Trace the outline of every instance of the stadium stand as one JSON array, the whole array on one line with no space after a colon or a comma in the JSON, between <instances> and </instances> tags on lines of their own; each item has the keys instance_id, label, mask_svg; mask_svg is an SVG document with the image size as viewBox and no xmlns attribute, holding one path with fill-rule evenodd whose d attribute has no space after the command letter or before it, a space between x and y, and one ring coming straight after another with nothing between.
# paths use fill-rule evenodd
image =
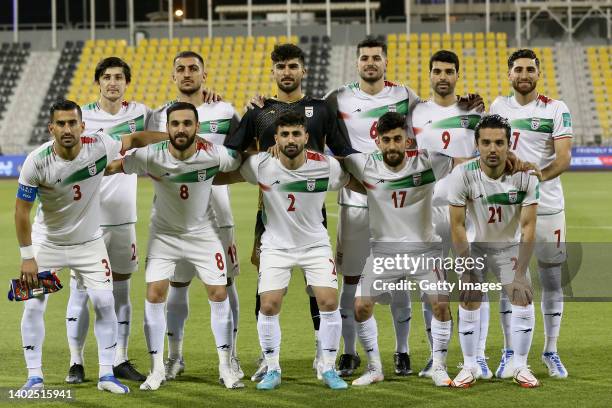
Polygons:
<instances>
[{"instance_id":1,"label":"stadium stand","mask_svg":"<svg viewBox=\"0 0 612 408\"><path fill-rule=\"evenodd\" d=\"M235 37L197 38L153 39L141 41L137 47L130 47L122 40L107 40L87 41L84 46L78 66L72 78L71 85L66 96L82 104L98 99L97 90L92 83L92 77L95 66L103 57L113 55L124 59L132 66L133 80L125 98L140 101L151 107L160 106L175 96L175 86L171 80L172 60L180 50L194 50L204 56L208 75L207 86L222 94L225 99L240 107L256 93L271 94L275 88L270 77L271 62L269 56L275 44L287 42L298 43L298 37L294 36L289 39L284 36ZM307 61L310 71L309 79L305 83L307 91L317 95L326 91L331 44L328 38L311 37L302 39L301 43L307 54Z\"/></svg>"},{"instance_id":2,"label":"stadium stand","mask_svg":"<svg viewBox=\"0 0 612 408\"><path fill-rule=\"evenodd\" d=\"M610 68L612 65L612 47L608 46L603 46L599 47L586 47L586 57L592 80L592 85L594 107L597 113L597 117L601 128L603 138L608 140L612 139L612 112L609 107L612 102L612 72Z\"/></svg>"},{"instance_id":3,"label":"stadium stand","mask_svg":"<svg viewBox=\"0 0 612 408\"><path fill-rule=\"evenodd\" d=\"M82 41L74 43L69 41L65 45L61 52L59 60L52 77L49 88L43 102L33 129L29 144L39 144L44 142L48 137L47 122L48 124L48 112L51 105L57 100L66 96L72 76L77 67L80 55L84 45Z\"/></svg>"},{"instance_id":4,"label":"stadium stand","mask_svg":"<svg viewBox=\"0 0 612 408\"><path fill-rule=\"evenodd\" d=\"M3 43L0 50L0 120L6 111L12 95L22 73L22 68L30 52L30 43L27 42L23 43Z\"/></svg>"},{"instance_id":5,"label":"stadium stand","mask_svg":"<svg viewBox=\"0 0 612 408\"><path fill-rule=\"evenodd\" d=\"M429 65L429 58L436 50L445 49L453 51L460 57L460 80L456 89L457 94L478 93L482 95L488 107L498 94L510 94L510 85L507 80L507 57L516 49L508 48L507 34L503 32L477 33L468 32L451 34L430 33L412 34L408 37L404 34L387 34L389 61L388 80L407 84L424 98L430 96ZM553 49L549 47L542 48L534 47L534 51L540 56L543 78L538 85L539 91L555 99L559 98L553 53Z\"/></svg>"}]
</instances>

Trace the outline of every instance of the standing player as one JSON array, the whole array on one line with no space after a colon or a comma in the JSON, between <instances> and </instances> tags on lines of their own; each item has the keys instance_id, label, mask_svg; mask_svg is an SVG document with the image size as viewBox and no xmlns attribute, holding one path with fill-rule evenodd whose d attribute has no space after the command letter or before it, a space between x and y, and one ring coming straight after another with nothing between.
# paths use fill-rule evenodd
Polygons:
<instances>
[{"instance_id":1,"label":"standing player","mask_svg":"<svg viewBox=\"0 0 612 408\"><path fill-rule=\"evenodd\" d=\"M342 120L340 128L350 142L352 148L360 152L369 153L377 151L377 120L387 112L397 112L405 115L410 113L419 99L411 89L385 80L385 75L387 64L387 48L385 43L373 38L367 38L357 45L357 67L360 78L358 82L349 84L329 93L326 98ZM340 310L342 318L342 334L344 341L344 353L340 356L338 368L341 376L350 376L361 363L356 350L356 326L353 307L357 285L370 250L369 246L370 232L368 225L368 209L366 196L344 189L339 194L338 202L340 209L338 228L336 261L338 270L343 276L343 283L340 296ZM407 375L411 373L408 344L411 313L410 299L408 293L395 291L391 304L391 309L396 337L396 351L394 355L395 371L397 375Z\"/></svg>"},{"instance_id":2,"label":"standing player","mask_svg":"<svg viewBox=\"0 0 612 408\"><path fill-rule=\"evenodd\" d=\"M471 246L471 255L477 266L483 259L485 264L463 273L461 280L466 283L483 283L486 267L495 274L510 298L512 314L510 325L510 335L514 349L512 376L519 385L528 388L537 387L539 383L527 366L527 359L533 336L535 321L531 284L527 273L535 239L537 205L539 194L537 177L524 172L506 175L504 168L509 149L511 129L507 121L497 114L483 118L475 128L475 137L480 156L456 168L450 177L448 198L450 203L451 233L456 256L466 259L470 254L470 246L465 228L466 208L476 228L475 239ZM458 387L470 387L482 373L477 360L481 314L479 310L482 293L477 289L468 294L464 291L459 309L459 335L464 357L463 368L454 380L454 385Z\"/></svg>"},{"instance_id":3,"label":"standing player","mask_svg":"<svg viewBox=\"0 0 612 408\"><path fill-rule=\"evenodd\" d=\"M131 274L138 270L138 264L135 225L137 217L136 203L137 187L137 179L135 175L115 175L102 179L100 194L101 227L113 274L113 292L118 325L117 348L113 370L116 377L137 381L144 381L146 377L137 371L129 360L127 354L131 324L132 308L129 295ZM143 130L151 112L141 103L124 101L123 97L127 88L131 81L131 70L127 63L116 57L108 57L99 62L95 70L94 79L100 90L100 97L98 101L86 105L82 108L86 134L102 131L118 141L121 135ZM66 382L74 384L84 382L83 356L84 345L89 325L89 310L87 306L88 295L86 290L78 288L74 273L70 282L70 296L67 307L66 317L67 333L71 356L70 367Z\"/></svg>"},{"instance_id":4,"label":"standing player","mask_svg":"<svg viewBox=\"0 0 612 408\"><path fill-rule=\"evenodd\" d=\"M287 112L275 120L275 141L278 147L279 158L275 158L269 153L260 153L250 157L241 165L240 177L234 176L235 181L242 179L259 186L263 197L262 218L265 228L261 240L258 291L261 297L261 304L257 324L261 348L266 360L267 372L256 388L262 390L272 390L281 384L281 371L279 360L281 337L279 318L282 301L290 280L292 267L303 268L307 284L312 290L319 306L321 323L319 333L321 356L319 363L322 378L326 385L333 389L347 389L347 384L336 374L335 363L341 332L341 318L338 310L337 277L327 230L323 224L322 208L327 191L338 190L349 183L351 177L342 170L337 160L319 153L305 150L309 136L304 115L296 112Z\"/></svg>"},{"instance_id":5,"label":"standing player","mask_svg":"<svg viewBox=\"0 0 612 408\"><path fill-rule=\"evenodd\" d=\"M177 88L178 95L176 100L168 103L155 111L148 126L151 130L166 131L166 111L175 101L191 103L197 108L200 121L198 135L211 143L222 145L231 129L237 127L238 118L232 105L225 102L205 103L205 96L203 89L207 77L203 57L193 51L182 51L174 58L172 78ZM236 344L239 319L239 302L237 290L234 281L240 272L234 236L234 224L228 186L213 186L210 203L213 209L215 221L228 263L228 279L227 290L230 301L234 326L233 333L232 367L240 379L244 376L237 355ZM168 357L166 364L166 380L173 379L185 370L182 347L185 323L189 312L188 290L192 278L196 275L193 266L179 262L177 268L188 269L190 273L179 271L171 279L167 303ZM182 277L183 281L175 281L178 276Z\"/></svg>"},{"instance_id":6,"label":"standing player","mask_svg":"<svg viewBox=\"0 0 612 408\"><path fill-rule=\"evenodd\" d=\"M166 330L165 302L170 280L185 281L181 274L187 274L191 280L192 269L205 284L211 309L211 324L219 357L219 379L228 388L239 388L243 387L231 368L232 332L233 322L226 288L227 278L226 259L209 204L213 177L220 171L230 171L239 168L240 160L233 151L222 146L214 145L196 136L199 129L198 114L194 105L184 102L176 102L166 109L168 131L170 140L132 152L121 161L114 161L107 170L108 175L123 171L128 174L135 173L153 178L155 189L154 207L152 211L146 270L147 292L145 307L145 334L152 363L151 373L140 387L141 390L157 390L165 380L165 371L163 359L164 337ZM178 262L188 264L193 268L176 268Z\"/></svg>"},{"instance_id":7,"label":"standing player","mask_svg":"<svg viewBox=\"0 0 612 408\"><path fill-rule=\"evenodd\" d=\"M49 130L54 138L29 154L20 173L15 215L15 221L22 259L21 278L28 286L37 285L37 271L58 270L66 266L74 271L78 290L84 287L96 313L95 328L100 363L98 389L119 393L126 393L130 391L113 376L113 366L117 344L117 319L114 307L112 271L100 227L100 185L107 161L117 156L120 152L164 139L165 134L128 135L116 140L103 133L81 136L85 127L79 106L71 101L60 101L51 106ZM44 319L47 297L31 299L25 302L21 328L24 353L28 370L28 379L23 389L43 388L42 359L42 346L45 332ZM30 212L37 195L40 203L33 226L30 222Z\"/></svg>"},{"instance_id":8,"label":"standing player","mask_svg":"<svg viewBox=\"0 0 612 408\"><path fill-rule=\"evenodd\" d=\"M283 44L275 47L271 55L273 64L272 75L277 85L277 97L263 100L263 104L245 113L236 132L232 133L226 141L225 146L241 151L251 148L260 151L266 151L275 144L274 136L276 131L274 123L283 114L289 112L298 112L306 116L306 126L309 136L306 147L311 150L322 152L326 143L335 155L343 156L350 152L348 143L337 130L337 121L336 116L325 101L302 94L301 82L306 73L304 52L294 44ZM265 228L262 218L262 211L260 207L257 215L254 246L251 261L258 268L259 262L260 240ZM320 320L318 307L315 297L310 295L310 309L316 336L319 329ZM252 381L260 381L266 371L265 360L262 355L258 369L252 377ZM256 317L259 316L260 298L258 293L256 304ZM316 368L316 361L319 356L319 347L312 367ZM326 217L323 208L323 222L326 226Z\"/></svg>"},{"instance_id":9,"label":"standing player","mask_svg":"<svg viewBox=\"0 0 612 408\"><path fill-rule=\"evenodd\" d=\"M532 50L522 49L513 53L508 59L509 79L515 92L512 96L496 98L489 111L508 119L512 127L511 149L519 159L535 163L542 170L541 197L538 213L536 236L537 245L535 250L542 290L541 308L544 322L545 342L542 360L547 367L551 377L566 378L568 374L557 353L557 343L563 310L563 294L561 280L562 265L566 258L565 242L566 232L563 191L560 176L570 166L572 132L571 115L565 103L538 94L536 89L540 74L539 60ZM509 332L511 309L506 296L500 302L500 310L505 343L501 361L495 376L504 378L511 375L514 346Z\"/></svg>"},{"instance_id":10,"label":"standing player","mask_svg":"<svg viewBox=\"0 0 612 408\"><path fill-rule=\"evenodd\" d=\"M459 106L455 93L455 89L459 76L459 57L451 51L441 50L432 55L429 62L429 69L432 94L432 98L416 105L412 114L413 131L417 141L418 149L426 149L431 152L439 152L452 157L473 157L476 148L474 140L474 129L481 117L481 113L477 109L467 110ZM442 238L443 252L447 256L451 246L449 213L445 199L443 205L434 205L434 223L436 227L436 234ZM486 330L483 330L484 335L479 344L479 354L478 361L482 368L483 377L490 378L492 374L487 365L485 355ZM428 302L422 302L423 312L427 335L431 349L432 345L431 330L431 319L432 313ZM448 187L446 177L436 182L434 195L445 195ZM489 305L485 295L481 309L482 316L481 325L488 325L489 319ZM418 376L431 377L432 357Z\"/></svg>"},{"instance_id":11,"label":"standing player","mask_svg":"<svg viewBox=\"0 0 612 408\"><path fill-rule=\"evenodd\" d=\"M434 312L432 320L433 356L432 378L436 386L451 386L451 381L446 370L446 356L451 334L451 317L448 305L448 293L444 286L430 286L445 282L445 275L441 267L431 262L442 259L442 248L439 237L435 234L431 209L435 182L450 173L454 161L464 161L426 150L406 150L415 139L407 139L406 117L396 112L388 112L379 118L376 128L378 151L373 153L360 153L350 155L343 160L349 172L367 188L368 218L371 237L371 249L358 285L355 300L355 315L358 335L368 358L368 368L362 376L353 381L353 385L363 386L384 380L377 338L377 327L373 312L375 302L383 293L407 292L406 289L387 290L380 283L398 283L408 278L417 280L421 289L426 285L425 297ZM398 265L382 272L375 269L380 259L392 259L398 256L420 258L428 261L414 270L401 269Z\"/></svg>"}]
</instances>

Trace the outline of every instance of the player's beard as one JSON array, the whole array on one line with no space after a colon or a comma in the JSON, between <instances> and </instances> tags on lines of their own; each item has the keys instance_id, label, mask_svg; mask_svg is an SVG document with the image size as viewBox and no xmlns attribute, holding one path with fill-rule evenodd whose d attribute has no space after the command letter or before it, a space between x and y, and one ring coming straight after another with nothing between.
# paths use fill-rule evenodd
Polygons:
<instances>
[{"instance_id":1,"label":"player's beard","mask_svg":"<svg viewBox=\"0 0 612 408\"><path fill-rule=\"evenodd\" d=\"M389 150L384 152L383 153L383 161L390 167L396 167L400 165L404 159L404 155L398 150ZM394 153L394 157L393 159L389 156Z\"/></svg>"},{"instance_id":2,"label":"player's beard","mask_svg":"<svg viewBox=\"0 0 612 408\"><path fill-rule=\"evenodd\" d=\"M527 81L523 81L515 80L517 81L513 81L512 85L514 90L522 95L526 95L530 93L535 89L537 85L537 81L533 81L530 83L530 87L525 90L520 88L520 82L525 82Z\"/></svg>"},{"instance_id":3,"label":"player's beard","mask_svg":"<svg viewBox=\"0 0 612 408\"><path fill-rule=\"evenodd\" d=\"M70 135L60 135L60 137L56 139L56 143L58 143L62 148L66 149L70 149L77 145L79 141L79 137L72 134Z\"/></svg>"},{"instance_id":4,"label":"player's beard","mask_svg":"<svg viewBox=\"0 0 612 408\"><path fill-rule=\"evenodd\" d=\"M183 94L189 96L190 96L196 93L200 90L202 84L198 85L194 80L191 84L187 84L183 85L184 84L179 84L179 91Z\"/></svg>"},{"instance_id":5,"label":"player's beard","mask_svg":"<svg viewBox=\"0 0 612 408\"><path fill-rule=\"evenodd\" d=\"M196 134L194 132L194 134L190 136L185 134L186 133L178 133L171 137L170 138L170 142L174 148L178 151L184 151L186 150L194 143ZM187 139L186 143L182 144L177 144L175 140L178 137L187 137Z\"/></svg>"},{"instance_id":6,"label":"player's beard","mask_svg":"<svg viewBox=\"0 0 612 408\"><path fill-rule=\"evenodd\" d=\"M360 72L360 76L365 82L372 83L378 82L384 75L384 70L380 70L377 66L376 68L377 70L377 75L371 77L367 75L367 71L370 66L364 68L364 70Z\"/></svg>"},{"instance_id":7,"label":"player's beard","mask_svg":"<svg viewBox=\"0 0 612 408\"><path fill-rule=\"evenodd\" d=\"M292 144L288 144L282 148L283 153L287 158L292 159L296 158L298 156L302 153L304 149L304 145ZM292 147L296 149L287 151L289 147Z\"/></svg>"},{"instance_id":8,"label":"player's beard","mask_svg":"<svg viewBox=\"0 0 612 408\"><path fill-rule=\"evenodd\" d=\"M440 85L442 82L439 82L435 84L434 89L437 94L443 97L445 97L449 95L454 93L454 87L448 82L444 82L446 86L447 85L446 89L440 89Z\"/></svg>"},{"instance_id":9,"label":"player's beard","mask_svg":"<svg viewBox=\"0 0 612 408\"><path fill-rule=\"evenodd\" d=\"M301 84L301 79L298 79L300 80L294 78L292 83L288 85L283 85L282 80L277 82L277 85L279 89L286 93L290 93L296 90Z\"/></svg>"}]
</instances>

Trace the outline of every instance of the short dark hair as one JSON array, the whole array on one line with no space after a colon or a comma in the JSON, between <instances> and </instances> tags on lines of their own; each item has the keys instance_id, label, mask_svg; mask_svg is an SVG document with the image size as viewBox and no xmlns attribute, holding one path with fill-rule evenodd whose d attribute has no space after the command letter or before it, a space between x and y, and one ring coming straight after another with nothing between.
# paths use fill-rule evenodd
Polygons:
<instances>
[{"instance_id":1,"label":"short dark hair","mask_svg":"<svg viewBox=\"0 0 612 408\"><path fill-rule=\"evenodd\" d=\"M382 135L392 130L397 128L406 129L406 116L396 112L387 112L379 118L376 129L378 135Z\"/></svg>"},{"instance_id":2,"label":"short dark hair","mask_svg":"<svg viewBox=\"0 0 612 408\"><path fill-rule=\"evenodd\" d=\"M533 50L529 49L519 49L512 53L508 59L508 70L512 69L514 61L520 58L525 58L534 59L537 68L539 69L540 65L540 62L536 54Z\"/></svg>"},{"instance_id":3,"label":"short dark hair","mask_svg":"<svg viewBox=\"0 0 612 408\"><path fill-rule=\"evenodd\" d=\"M299 112L291 111L281 115L276 119L274 123L274 128L276 132L279 127L296 126L301 126L306 128L306 119L304 115Z\"/></svg>"},{"instance_id":4,"label":"short dark hair","mask_svg":"<svg viewBox=\"0 0 612 408\"><path fill-rule=\"evenodd\" d=\"M203 68L204 66L204 60L202 56L196 52L187 50L188 51L182 51L177 54L176 55L173 60L173 66L179 58L196 58L201 64Z\"/></svg>"},{"instance_id":5,"label":"short dark hair","mask_svg":"<svg viewBox=\"0 0 612 408\"><path fill-rule=\"evenodd\" d=\"M383 53L386 57L387 53L387 44L382 40L378 38L372 36L368 36L360 42L358 43L357 48L357 56L361 55L360 54L360 49L363 48L373 48L378 47L382 48Z\"/></svg>"},{"instance_id":6,"label":"short dark hair","mask_svg":"<svg viewBox=\"0 0 612 408\"><path fill-rule=\"evenodd\" d=\"M75 102L70 100L62 99L52 104L49 110L50 123L52 123L54 118L54 113L57 111L67 111L76 110L78 113L79 119L82 120L82 112L80 106Z\"/></svg>"},{"instance_id":7,"label":"short dark hair","mask_svg":"<svg viewBox=\"0 0 612 408\"><path fill-rule=\"evenodd\" d=\"M95 82L99 82L100 78L108 68L113 68L115 67L122 68L127 83L129 84L131 81L131 69L129 65L125 61L120 58L116 57L107 57L102 60L97 64L95 69L94 78Z\"/></svg>"},{"instance_id":8,"label":"short dark hair","mask_svg":"<svg viewBox=\"0 0 612 408\"><path fill-rule=\"evenodd\" d=\"M190 110L194 113L196 121L197 123L198 119L198 113L196 108L193 104L186 102L175 102L167 108L166 113L166 119L167 123L169 122L170 114L175 111L184 110Z\"/></svg>"},{"instance_id":9,"label":"short dark hair","mask_svg":"<svg viewBox=\"0 0 612 408\"><path fill-rule=\"evenodd\" d=\"M454 52L447 50L439 50L430 57L429 64L429 71L431 72L433 66L433 62L441 62L450 63L454 64L457 72L459 72L459 60L458 56Z\"/></svg>"},{"instance_id":10,"label":"short dark hair","mask_svg":"<svg viewBox=\"0 0 612 408\"><path fill-rule=\"evenodd\" d=\"M504 129L506 137L509 145L510 143L511 131L511 127L507 119L497 114L490 115L486 115L482 117L475 127L474 131L475 133L475 140L477 145L480 135L480 130L485 128L488 129Z\"/></svg>"},{"instance_id":11,"label":"short dark hair","mask_svg":"<svg viewBox=\"0 0 612 408\"><path fill-rule=\"evenodd\" d=\"M300 64L305 65L305 55L302 49L296 45L288 43L285 44L275 45L273 50L271 54L271 60L275 63L289 60L297 58L302 63Z\"/></svg>"}]
</instances>

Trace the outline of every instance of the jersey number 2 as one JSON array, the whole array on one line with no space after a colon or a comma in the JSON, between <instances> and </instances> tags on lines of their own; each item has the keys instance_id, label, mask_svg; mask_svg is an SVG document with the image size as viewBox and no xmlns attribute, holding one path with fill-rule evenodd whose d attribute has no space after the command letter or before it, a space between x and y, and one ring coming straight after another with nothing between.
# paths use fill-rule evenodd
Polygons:
<instances>
[{"instance_id":1,"label":"jersey number 2","mask_svg":"<svg viewBox=\"0 0 612 408\"><path fill-rule=\"evenodd\" d=\"M295 195L290 193L289 195L288 193L288 197L290 201L290 202L289 206L287 210L289 212L294 212L296 209L294 205L296 200Z\"/></svg>"}]
</instances>

